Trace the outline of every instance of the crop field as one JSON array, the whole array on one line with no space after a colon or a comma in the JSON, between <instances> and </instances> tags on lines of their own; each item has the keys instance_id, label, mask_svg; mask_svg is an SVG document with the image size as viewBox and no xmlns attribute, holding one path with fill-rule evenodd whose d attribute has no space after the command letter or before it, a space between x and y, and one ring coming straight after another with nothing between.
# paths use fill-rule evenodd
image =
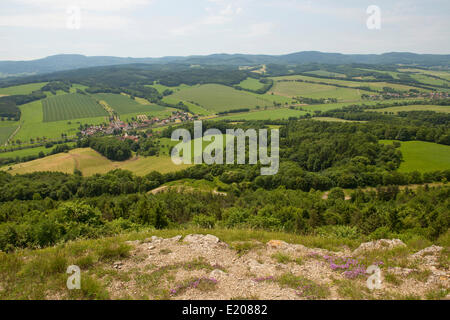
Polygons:
<instances>
[{"instance_id":1,"label":"crop field","mask_svg":"<svg viewBox=\"0 0 450 320\"><path fill-rule=\"evenodd\" d=\"M154 105L148 105L142 104L132 99L127 96L118 94L101 93L93 95L96 99L106 101L109 106L116 111L119 115L132 114L146 114L150 112L164 111L165 107Z\"/></svg>"},{"instance_id":2,"label":"crop field","mask_svg":"<svg viewBox=\"0 0 450 320\"><path fill-rule=\"evenodd\" d=\"M12 170L7 171L12 174L21 174L42 171L62 172L67 173L73 173L75 168L79 169L85 176L91 176L98 173L106 173L112 170L119 169L129 170L140 176L145 175L153 171L157 171L164 173L181 170L189 166L183 165L178 166L174 164L169 156L161 157L135 157L129 160L122 162L115 162L109 160L90 148L84 148L82 149L75 149L68 152L70 153L64 153L53 155L40 159L11 166ZM8 170L9 166L0 168L0 170Z\"/></svg>"},{"instance_id":3,"label":"crop field","mask_svg":"<svg viewBox=\"0 0 450 320\"><path fill-rule=\"evenodd\" d=\"M403 155L403 161L399 169L400 172L413 172L411 171L427 172L441 170L450 170L450 146L442 145L434 143L418 141L410 141L408 142L400 142L401 146L400 149ZM393 140L382 140L381 143L387 144L391 144Z\"/></svg>"},{"instance_id":4,"label":"crop field","mask_svg":"<svg viewBox=\"0 0 450 320\"><path fill-rule=\"evenodd\" d=\"M385 112L392 113L390 112L397 114L398 112L405 111L433 111L441 113L450 113L450 106L428 105L412 105L408 106L405 106L391 107L380 109L373 109L369 111L373 111L385 113Z\"/></svg>"},{"instance_id":5,"label":"crop field","mask_svg":"<svg viewBox=\"0 0 450 320\"><path fill-rule=\"evenodd\" d=\"M41 82L43 83L33 83L24 85L12 86L13 87L0 88L0 95L23 95L32 93L33 91L40 90L43 86L47 84L46 82Z\"/></svg>"},{"instance_id":6,"label":"crop field","mask_svg":"<svg viewBox=\"0 0 450 320\"><path fill-rule=\"evenodd\" d=\"M243 81L238 85L241 87L245 89L253 90L257 90L262 88L264 85L257 79L251 78L247 78L247 79Z\"/></svg>"},{"instance_id":7,"label":"crop field","mask_svg":"<svg viewBox=\"0 0 450 320\"><path fill-rule=\"evenodd\" d=\"M76 93L74 94L68 94L55 96L42 101L43 109L43 122L49 122L86 118L105 116L109 115L98 103L88 96Z\"/></svg>"},{"instance_id":8,"label":"crop field","mask_svg":"<svg viewBox=\"0 0 450 320\"><path fill-rule=\"evenodd\" d=\"M270 120L287 119L290 117L298 117L307 113L308 112L284 108L274 109L266 110L235 114L216 118L212 120Z\"/></svg>"},{"instance_id":9,"label":"crop field","mask_svg":"<svg viewBox=\"0 0 450 320\"><path fill-rule=\"evenodd\" d=\"M213 84L206 84L179 91L169 97L183 101L194 102L200 105L204 108L212 111L219 112L245 108L254 108L258 106L262 107L267 106L273 106L273 103L279 101L281 102L290 100L282 97L276 98L269 95L259 95L243 91L236 90L228 86Z\"/></svg>"},{"instance_id":10,"label":"crop field","mask_svg":"<svg viewBox=\"0 0 450 320\"><path fill-rule=\"evenodd\" d=\"M356 101L361 101L361 93L369 93L365 91L347 88L341 88L329 85L325 85L312 83L300 82L276 82L272 90L273 93L277 95L292 97L299 96L318 99L319 98L335 98L339 101L345 101L349 102Z\"/></svg>"}]
</instances>

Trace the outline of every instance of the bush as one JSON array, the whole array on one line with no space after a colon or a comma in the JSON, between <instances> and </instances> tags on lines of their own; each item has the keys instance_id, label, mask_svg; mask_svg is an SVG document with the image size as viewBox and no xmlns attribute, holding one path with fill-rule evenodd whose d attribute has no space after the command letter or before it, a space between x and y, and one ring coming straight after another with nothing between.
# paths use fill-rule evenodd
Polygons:
<instances>
[{"instance_id":1,"label":"bush","mask_svg":"<svg viewBox=\"0 0 450 320\"><path fill-rule=\"evenodd\" d=\"M215 218L211 216L209 216L202 214L198 214L200 215L195 215L192 221L192 223L202 228L213 228L216 222Z\"/></svg>"}]
</instances>

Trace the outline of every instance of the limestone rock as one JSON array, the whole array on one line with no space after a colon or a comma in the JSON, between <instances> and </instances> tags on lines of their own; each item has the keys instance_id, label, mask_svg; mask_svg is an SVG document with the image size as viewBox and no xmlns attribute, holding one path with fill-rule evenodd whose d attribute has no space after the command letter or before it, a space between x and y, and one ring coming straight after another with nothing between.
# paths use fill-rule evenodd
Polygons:
<instances>
[{"instance_id":1,"label":"limestone rock","mask_svg":"<svg viewBox=\"0 0 450 320\"><path fill-rule=\"evenodd\" d=\"M379 250L389 250L393 249L397 247L404 247L406 246L401 240L397 239L387 240L389 239L383 239L379 240L363 243L356 249L353 252L354 255L357 255L366 251Z\"/></svg>"}]
</instances>

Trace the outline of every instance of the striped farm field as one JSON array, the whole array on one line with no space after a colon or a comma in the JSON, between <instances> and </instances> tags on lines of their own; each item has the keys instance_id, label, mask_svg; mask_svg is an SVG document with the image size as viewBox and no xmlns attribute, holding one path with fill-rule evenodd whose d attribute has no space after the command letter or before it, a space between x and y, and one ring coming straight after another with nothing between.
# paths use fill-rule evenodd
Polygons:
<instances>
[{"instance_id":1,"label":"striped farm field","mask_svg":"<svg viewBox=\"0 0 450 320\"><path fill-rule=\"evenodd\" d=\"M131 114L146 114L150 112L163 111L166 109L164 107L152 104L143 104L130 98L129 96L118 94L103 93L99 93L94 95L95 99L104 101L114 110L120 115ZM139 101L142 102L142 100Z\"/></svg>"},{"instance_id":2,"label":"striped farm field","mask_svg":"<svg viewBox=\"0 0 450 320\"><path fill-rule=\"evenodd\" d=\"M50 122L83 118L99 117L108 115L107 113L98 103L88 96L74 93L76 94L67 94L55 96L43 100L43 122Z\"/></svg>"}]
</instances>

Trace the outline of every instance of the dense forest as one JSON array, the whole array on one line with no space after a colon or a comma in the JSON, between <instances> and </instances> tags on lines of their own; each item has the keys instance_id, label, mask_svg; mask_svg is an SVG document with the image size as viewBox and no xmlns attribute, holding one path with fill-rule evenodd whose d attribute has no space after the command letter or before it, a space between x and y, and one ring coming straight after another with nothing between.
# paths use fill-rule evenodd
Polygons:
<instances>
[{"instance_id":1,"label":"dense forest","mask_svg":"<svg viewBox=\"0 0 450 320\"><path fill-rule=\"evenodd\" d=\"M41 173L15 177L0 172L2 186L0 204L0 250L11 250L15 248L45 246L82 237L95 237L148 227L161 228L191 224L207 227L220 226L233 228L246 227L293 232L304 234L313 233L324 228L330 232L337 232L344 237L357 237L364 236L375 238L394 236L436 239L448 230L449 225L450 187L408 189L401 191L396 187L379 187L374 191L354 190L349 201L345 201L343 189L335 188L330 193L328 199L324 200L320 192L306 192L286 189L282 187L269 191L260 188L255 190L244 190L238 194L232 193L225 196L202 192L186 193L171 192L154 195L148 195L144 192L168 178L155 172L144 178L138 178L125 171L118 170L105 175L86 178L76 175ZM195 169L191 173L201 175L201 170ZM11 200L21 198L31 198L26 201Z\"/></svg>"}]
</instances>

